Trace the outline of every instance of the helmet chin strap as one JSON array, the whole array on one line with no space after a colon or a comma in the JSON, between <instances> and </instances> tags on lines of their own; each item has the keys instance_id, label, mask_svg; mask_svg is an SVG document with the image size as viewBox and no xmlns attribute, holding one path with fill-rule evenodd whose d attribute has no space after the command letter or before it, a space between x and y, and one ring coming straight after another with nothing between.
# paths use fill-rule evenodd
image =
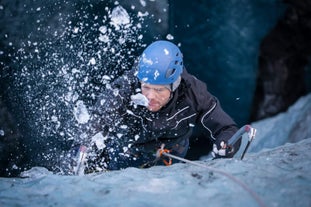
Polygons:
<instances>
[{"instance_id":1,"label":"helmet chin strap","mask_svg":"<svg viewBox=\"0 0 311 207\"><path fill-rule=\"evenodd\" d=\"M170 95L168 99L168 100L164 106L168 104L173 97L174 92L172 90L170 91Z\"/></svg>"},{"instance_id":2,"label":"helmet chin strap","mask_svg":"<svg viewBox=\"0 0 311 207\"><path fill-rule=\"evenodd\" d=\"M171 84L171 88L172 90L170 91L175 91L178 87L180 84L181 80L181 76L179 76L177 80Z\"/></svg>"},{"instance_id":3,"label":"helmet chin strap","mask_svg":"<svg viewBox=\"0 0 311 207\"><path fill-rule=\"evenodd\" d=\"M174 82L170 84L164 85L164 87L165 87L171 91L172 92L176 90L180 84L181 80L181 79L180 75L177 80Z\"/></svg>"},{"instance_id":4,"label":"helmet chin strap","mask_svg":"<svg viewBox=\"0 0 311 207\"><path fill-rule=\"evenodd\" d=\"M170 101L173 97L174 92L178 87L179 86L181 81L181 77L179 77L175 82L169 85L170 87L170 95L168 100L166 104L165 105L170 102Z\"/></svg>"}]
</instances>

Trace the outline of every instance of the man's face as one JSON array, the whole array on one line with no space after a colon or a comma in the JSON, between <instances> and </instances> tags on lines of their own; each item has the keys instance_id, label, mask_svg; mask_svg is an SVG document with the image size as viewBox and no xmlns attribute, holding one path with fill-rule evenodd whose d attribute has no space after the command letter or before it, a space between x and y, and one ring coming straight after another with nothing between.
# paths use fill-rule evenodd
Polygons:
<instances>
[{"instance_id":1,"label":"man's face","mask_svg":"<svg viewBox=\"0 0 311 207\"><path fill-rule=\"evenodd\" d=\"M162 85L153 85L145 83L142 83L141 86L142 94L148 98L149 103L147 107L150 111L155 112L160 110L163 106L167 104L170 99L171 92L169 89Z\"/></svg>"}]
</instances>

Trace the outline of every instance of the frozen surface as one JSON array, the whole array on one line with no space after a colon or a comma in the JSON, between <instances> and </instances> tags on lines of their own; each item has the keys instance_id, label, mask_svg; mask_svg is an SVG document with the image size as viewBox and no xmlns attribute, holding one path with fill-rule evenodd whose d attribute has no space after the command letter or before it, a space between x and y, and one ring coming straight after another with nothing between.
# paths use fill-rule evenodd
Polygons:
<instances>
[{"instance_id":1,"label":"frozen surface","mask_svg":"<svg viewBox=\"0 0 311 207\"><path fill-rule=\"evenodd\" d=\"M299 122L301 127L306 126L305 131L300 127L301 141L294 143L286 143L293 133L293 126L298 124L291 119L306 118L310 116L310 95L301 99L285 113L269 119L252 124L258 129L257 141L253 143L253 152L248 153L242 161L237 157L232 159L195 161L207 166L230 174L243 183L255 194L263 204L258 203L251 194L231 179L222 174L201 167L188 164L178 164L168 167L159 166L148 169L129 168L122 170L96 174L90 174L82 176L62 176L53 174L44 168L35 167L21 174L23 178L0 178L0 206L129 206L137 207L156 206L208 206L265 206L286 207L294 206L307 207L311 206L311 172L310 161L311 137L308 133L309 122ZM277 147L273 146L279 143L283 144ZM305 133L309 137L302 137ZM273 144L271 137L275 140Z\"/></svg>"},{"instance_id":2,"label":"frozen surface","mask_svg":"<svg viewBox=\"0 0 311 207\"><path fill-rule=\"evenodd\" d=\"M290 107L286 113L282 113L272 118L270 118L254 123L253 127L260 129L257 133L257 137L254 141L250 148L250 152L257 152L265 148L273 148L284 144L288 142L296 142L306 138L311 138L311 94L301 98L291 107Z\"/></svg>"},{"instance_id":3,"label":"frozen surface","mask_svg":"<svg viewBox=\"0 0 311 207\"><path fill-rule=\"evenodd\" d=\"M230 179L224 176L199 167L186 164L176 164L170 167L155 167L148 169L129 168L124 170L83 176L62 176L54 175L43 168L34 168L23 174L26 178L0 178L0 206L7 206L125 206L141 207L150 206L206 206L207 202L211 206L259 206L253 197ZM261 200L268 206L294 206L307 207L311 205L311 189L310 156L311 140L310 138L295 144L288 144L284 146L263 152L248 155L246 159L242 161L237 159L229 160L219 160L209 161L204 164L230 173L238 179L242 181L252 190L256 192Z\"/></svg>"}]
</instances>

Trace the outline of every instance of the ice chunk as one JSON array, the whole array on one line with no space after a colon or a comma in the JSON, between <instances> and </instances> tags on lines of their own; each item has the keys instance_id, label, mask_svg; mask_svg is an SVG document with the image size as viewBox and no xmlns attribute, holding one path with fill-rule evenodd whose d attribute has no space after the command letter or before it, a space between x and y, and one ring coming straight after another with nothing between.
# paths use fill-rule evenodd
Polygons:
<instances>
[{"instance_id":1,"label":"ice chunk","mask_svg":"<svg viewBox=\"0 0 311 207\"><path fill-rule=\"evenodd\" d=\"M96 134L92 137L92 143L95 143L97 148L100 150L104 148L105 147L107 146L104 144L104 142L106 138L106 137L103 136L101 132L100 132Z\"/></svg>"},{"instance_id":2,"label":"ice chunk","mask_svg":"<svg viewBox=\"0 0 311 207\"><path fill-rule=\"evenodd\" d=\"M110 22L117 30L120 29L120 26L129 24L130 22L130 17L126 10L121 6L117 6L117 7L113 9L111 16L111 22Z\"/></svg>"},{"instance_id":3,"label":"ice chunk","mask_svg":"<svg viewBox=\"0 0 311 207\"><path fill-rule=\"evenodd\" d=\"M45 168L41 167L34 167L26 171L23 171L20 176L20 177L25 178L39 179L52 174L52 172L51 172Z\"/></svg>"},{"instance_id":4,"label":"ice chunk","mask_svg":"<svg viewBox=\"0 0 311 207\"><path fill-rule=\"evenodd\" d=\"M89 121L90 117L90 116L86 107L83 102L84 101L78 100L75 107L74 108L74 115L75 119L79 122L77 123L83 124L87 123Z\"/></svg>"},{"instance_id":5,"label":"ice chunk","mask_svg":"<svg viewBox=\"0 0 311 207\"><path fill-rule=\"evenodd\" d=\"M136 104L134 105L148 106L149 102L147 98L143 94L139 93L138 94L132 95L131 94L131 99L132 103Z\"/></svg>"}]
</instances>

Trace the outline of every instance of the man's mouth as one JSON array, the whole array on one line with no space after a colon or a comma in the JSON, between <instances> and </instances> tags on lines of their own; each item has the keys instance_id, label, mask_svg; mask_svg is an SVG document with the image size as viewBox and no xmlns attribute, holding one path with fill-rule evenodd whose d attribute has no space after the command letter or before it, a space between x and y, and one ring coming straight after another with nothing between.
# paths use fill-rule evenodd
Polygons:
<instances>
[{"instance_id":1,"label":"man's mouth","mask_svg":"<svg viewBox=\"0 0 311 207\"><path fill-rule=\"evenodd\" d=\"M158 103L155 101L149 101L149 104L147 105L152 106L156 106Z\"/></svg>"}]
</instances>

